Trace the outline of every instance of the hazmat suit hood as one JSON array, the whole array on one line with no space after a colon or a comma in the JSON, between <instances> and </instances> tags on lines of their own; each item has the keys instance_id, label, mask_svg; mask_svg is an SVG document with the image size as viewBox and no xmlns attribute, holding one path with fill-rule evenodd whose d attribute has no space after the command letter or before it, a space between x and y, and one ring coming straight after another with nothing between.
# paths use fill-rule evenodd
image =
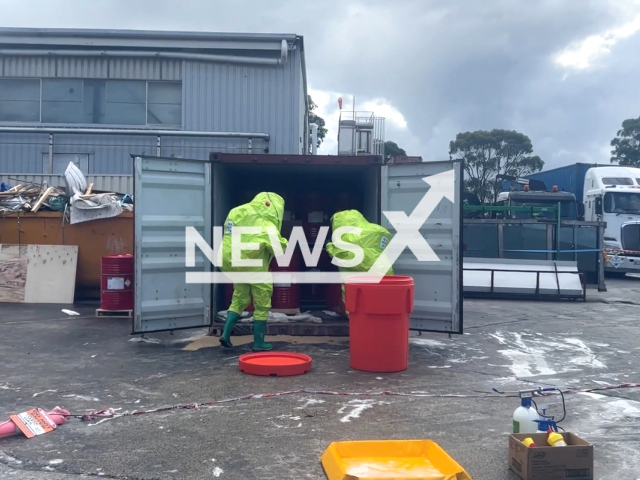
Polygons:
<instances>
[{"instance_id":1,"label":"hazmat suit hood","mask_svg":"<svg viewBox=\"0 0 640 480\"><path fill-rule=\"evenodd\" d=\"M219 251L218 259L222 272L267 272L271 261L277 252L274 249L266 227L274 227L277 231L277 240L283 252L287 249L287 240L281 236L281 231L285 202L281 196L272 192L261 192L252 199L249 203L241 205L232 209L225 220L222 247ZM234 227L261 227L261 232L253 234L242 234L242 242L257 244L258 248L254 250L242 250L241 259L261 259L261 266L232 266L232 234Z\"/></svg>"},{"instance_id":2,"label":"hazmat suit hood","mask_svg":"<svg viewBox=\"0 0 640 480\"><path fill-rule=\"evenodd\" d=\"M391 240L391 234L387 229L379 225L368 222L362 214L356 210L347 210L336 213L332 218L332 228L335 233L339 228L347 226L360 228L362 230L360 235L353 233L347 233L342 236L342 241L359 246L364 251L364 257L362 261L359 265L351 267L339 267L340 271L355 272L368 272ZM331 257L336 257L343 260L352 260L355 256L353 252L343 249L333 243L328 243L325 248ZM393 268L389 267L387 275L393 275Z\"/></svg>"},{"instance_id":3,"label":"hazmat suit hood","mask_svg":"<svg viewBox=\"0 0 640 480\"><path fill-rule=\"evenodd\" d=\"M344 226L361 228L360 236L355 233L346 233L341 236L342 241L358 246L362 249L364 256L359 265L347 267L338 266L340 272L369 272L377 260L391 240L391 233L382 226L368 222L358 210L347 210L336 213L331 219L333 232ZM333 258L344 260L351 260L355 258L354 253L330 242L326 246L326 251ZM337 308L346 315L349 313L344 306L346 299L344 282L341 287L342 293L342 307ZM389 265L387 272L372 272L378 274L394 275L393 267ZM383 264L382 269L387 267Z\"/></svg>"},{"instance_id":4,"label":"hazmat suit hood","mask_svg":"<svg viewBox=\"0 0 640 480\"><path fill-rule=\"evenodd\" d=\"M285 204L284 199L278 194L270 192L261 192L254 197L250 204L253 207L259 212L265 222L269 222L276 226L279 232L281 231Z\"/></svg>"}]
</instances>

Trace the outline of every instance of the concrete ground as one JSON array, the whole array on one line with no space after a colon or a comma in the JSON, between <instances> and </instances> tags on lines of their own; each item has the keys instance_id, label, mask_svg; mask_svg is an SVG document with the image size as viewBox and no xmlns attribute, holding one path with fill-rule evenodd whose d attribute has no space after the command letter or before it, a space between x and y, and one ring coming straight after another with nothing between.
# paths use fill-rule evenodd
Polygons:
<instances>
[{"instance_id":1,"label":"concrete ground","mask_svg":"<svg viewBox=\"0 0 640 480\"><path fill-rule=\"evenodd\" d=\"M409 370L396 374L369 374L350 370L348 343L343 340L278 339L277 349L308 353L314 358L313 370L305 376L285 378L251 377L238 372L238 355L249 350L249 344L224 352L204 330L149 335L159 343L130 342L128 320L94 318L94 306L73 306L82 316L72 318L60 312L62 306L0 305L0 418L37 406L45 408L63 407L77 414L110 406L121 412L302 388L350 392L381 390L469 395L465 397L386 396L334 396L308 393L230 402L208 408L181 410L118 418L100 423L73 419L49 434L31 439L17 436L0 440L0 479L66 480L95 477L117 479L324 479L319 457L331 442L342 440L427 438L435 440L467 470L474 480L516 479L508 470L507 440L517 399L504 397L476 398L495 388L510 390L546 385L589 388L638 381L640 279L608 280L608 293L589 292L588 302L465 301L465 335L459 336L428 334L411 338ZM567 395L567 418L561 425L595 444L597 479L637 479L640 475L640 388ZM538 402L559 413L557 399Z\"/></svg>"}]
</instances>

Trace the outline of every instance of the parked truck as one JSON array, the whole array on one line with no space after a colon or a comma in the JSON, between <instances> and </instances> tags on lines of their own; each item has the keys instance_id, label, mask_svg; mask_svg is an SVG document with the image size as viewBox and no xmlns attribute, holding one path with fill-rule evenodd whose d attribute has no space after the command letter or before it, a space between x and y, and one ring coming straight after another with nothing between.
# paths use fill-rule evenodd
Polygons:
<instances>
[{"instance_id":1,"label":"parked truck","mask_svg":"<svg viewBox=\"0 0 640 480\"><path fill-rule=\"evenodd\" d=\"M502 191L498 195L495 206L510 207L501 217L506 218L534 218L550 220L557 220L557 208L560 207L560 215L563 220L576 220L579 215L579 204L573 192L559 191L557 185L553 184L550 192L547 188L547 184L540 180L520 178L504 175L499 175L496 180L502 183Z\"/></svg>"},{"instance_id":2,"label":"parked truck","mask_svg":"<svg viewBox=\"0 0 640 480\"><path fill-rule=\"evenodd\" d=\"M578 205L575 195L569 192L564 192L554 191L550 192L542 191L530 191L526 189L522 191L501 192L497 197L496 206L513 207L520 207L508 210L509 214L504 214L502 218L533 218L549 220L557 220L557 208L560 207L560 215L562 220L576 220L578 217Z\"/></svg>"},{"instance_id":3,"label":"parked truck","mask_svg":"<svg viewBox=\"0 0 640 480\"><path fill-rule=\"evenodd\" d=\"M640 168L578 164L529 175L528 178L553 182L561 190L574 193L577 199L582 203L583 217L585 221L601 221L606 223L604 238L605 270L609 273L624 274L632 272L640 272Z\"/></svg>"}]
</instances>

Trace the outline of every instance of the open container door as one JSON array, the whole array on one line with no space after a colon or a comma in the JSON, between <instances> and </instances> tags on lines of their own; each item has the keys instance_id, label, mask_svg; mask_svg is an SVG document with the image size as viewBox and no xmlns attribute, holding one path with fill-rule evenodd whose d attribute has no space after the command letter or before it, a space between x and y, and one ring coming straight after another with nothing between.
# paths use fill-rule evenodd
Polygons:
<instances>
[{"instance_id":1,"label":"open container door","mask_svg":"<svg viewBox=\"0 0 640 480\"><path fill-rule=\"evenodd\" d=\"M395 274L413 276L415 287L414 310L411 316L410 329L418 331L429 331L461 334L463 326L462 285L462 207L463 177L462 163L458 161L443 161L386 165L382 167L381 196L381 212L404 212L407 216L416 215L420 210L432 211L420 228L420 232L440 261L419 261L407 246L393 265ZM449 175L451 180L445 196L443 190L435 189L430 193L429 177L435 175ZM395 235L396 231L385 215L381 213L382 225Z\"/></svg>"},{"instance_id":2,"label":"open container door","mask_svg":"<svg viewBox=\"0 0 640 480\"><path fill-rule=\"evenodd\" d=\"M132 334L209 326L211 322L211 283L186 283L186 271L212 272L212 264L199 247L195 246L195 267L186 268L186 227L194 227L207 243L212 247L211 186L211 166L209 162L151 157L134 157L134 195L135 297Z\"/></svg>"}]
</instances>

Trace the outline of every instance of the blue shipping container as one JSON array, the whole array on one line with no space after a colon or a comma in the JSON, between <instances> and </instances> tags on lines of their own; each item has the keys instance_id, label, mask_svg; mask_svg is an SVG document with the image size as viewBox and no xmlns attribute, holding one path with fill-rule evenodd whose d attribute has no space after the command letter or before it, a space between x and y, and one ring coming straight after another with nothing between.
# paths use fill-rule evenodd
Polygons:
<instances>
[{"instance_id":1,"label":"blue shipping container","mask_svg":"<svg viewBox=\"0 0 640 480\"><path fill-rule=\"evenodd\" d=\"M573 193L579 203L583 202L584 179L589 168L605 166L611 166L599 164L575 163L577 164L570 165L536 173L525 177L525 178L538 180L544 182L548 190L551 190L553 186L557 186L559 191L565 191Z\"/></svg>"}]
</instances>

